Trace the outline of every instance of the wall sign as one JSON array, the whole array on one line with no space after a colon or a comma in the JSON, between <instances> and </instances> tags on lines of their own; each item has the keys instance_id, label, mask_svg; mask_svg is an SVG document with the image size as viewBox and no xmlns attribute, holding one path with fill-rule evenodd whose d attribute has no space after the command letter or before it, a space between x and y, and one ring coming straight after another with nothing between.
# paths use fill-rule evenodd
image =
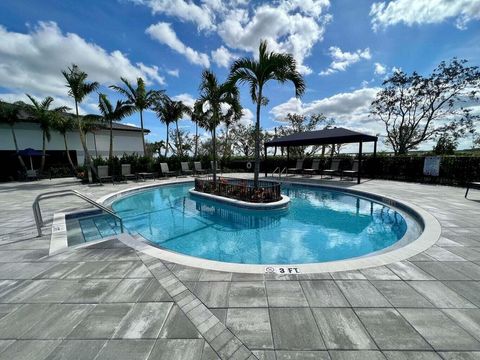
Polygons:
<instances>
[{"instance_id":1,"label":"wall sign","mask_svg":"<svg viewBox=\"0 0 480 360\"><path fill-rule=\"evenodd\" d=\"M423 171L424 175L429 176L439 176L440 165L441 157L437 156L426 156L424 162L424 166Z\"/></svg>"},{"instance_id":2,"label":"wall sign","mask_svg":"<svg viewBox=\"0 0 480 360\"><path fill-rule=\"evenodd\" d=\"M265 268L265 273L287 274L299 274L301 273L299 268L297 267L276 267L270 266Z\"/></svg>"}]
</instances>

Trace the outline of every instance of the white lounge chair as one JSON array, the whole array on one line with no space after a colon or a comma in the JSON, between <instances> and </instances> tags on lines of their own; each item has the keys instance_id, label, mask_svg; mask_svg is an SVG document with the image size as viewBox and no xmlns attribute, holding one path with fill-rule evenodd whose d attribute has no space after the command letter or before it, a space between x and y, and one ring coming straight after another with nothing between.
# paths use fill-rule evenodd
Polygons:
<instances>
[{"instance_id":1,"label":"white lounge chair","mask_svg":"<svg viewBox=\"0 0 480 360\"><path fill-rule=\"evenodd\" d=\"M297 173L301 173L303 171L303 167L304 159L297 159L296 166L295 168L288 168L287 170L287 174L288 172Z\"/></svg>"},{"instance_id":2,"label":"white lounge chair","mask_svg":"<svg viewBox=\"0 0 480 360\"><path fill-rule=\"evenodd\" d=\"M188 162L181 162L181 171L183 175L189 175L193 174L193 170L190 169L189 164Z\"/></svg>"},{"instance_id":3,"label":"white lounge chair","mask_svg":"<svg viewBox=\"0 0 480 360\"><path fill-rule=\"evenodd\" d=\"M177 175L178 174L174 171L170 171L167 163L160 163L161 171L162 173L165 177Z\"/></svg>"},{"instance_id":4,"label":"white lounge chair","mask_svg":"<svg viewBox=\"0 0 480 360\"><path fill-rule=\"evenodd\" d=\"M111 180L113 185L114 183L114 179L112 175L109 175L109 167L105 165L100 165L102 166L97 166L97 176L101 184L103 184L103 181L106 180Z\"/></svg>"},{"instance_id":5,"label":"white lounge chair","mask_svg":"<svg viewBox=\"0 0 480 360\"><path fill-rule=\"evenodd\" d=\"M330 169L325 169L322 171L322 175L329 175L331 179L333 176L333 174L339 173L339 167L341 160L339 159L332 159Z\"/></svg>"}]
</instances>

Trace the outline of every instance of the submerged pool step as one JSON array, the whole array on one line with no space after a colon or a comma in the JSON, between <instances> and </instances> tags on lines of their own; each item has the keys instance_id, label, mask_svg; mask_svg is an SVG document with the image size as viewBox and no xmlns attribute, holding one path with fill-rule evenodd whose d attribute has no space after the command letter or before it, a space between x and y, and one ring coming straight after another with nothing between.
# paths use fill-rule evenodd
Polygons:
<instances>
[{"instance_id":1,"label":"submerged pool step","mask_svg":"<svg viewBox=\"0 0 480 360\"><path fill-rule=\"evenodd\" d=\"M68 240L69 246L75 245L86 242L98 240L104 238L113 236L121 233L120 225L118 221L116 222L114 218L110 215L106 214L90 215L83 217L76 217L76 218L67 220Z\"/></svg>"}]
</instances>

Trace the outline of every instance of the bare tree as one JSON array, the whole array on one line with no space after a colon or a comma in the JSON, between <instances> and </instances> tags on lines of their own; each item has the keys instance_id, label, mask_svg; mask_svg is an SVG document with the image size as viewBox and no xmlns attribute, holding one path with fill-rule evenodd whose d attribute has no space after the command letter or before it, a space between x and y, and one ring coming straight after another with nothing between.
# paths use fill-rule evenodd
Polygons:
<instances>
[{"instance_id":1,"label":"bare tree","mask_svg":"<svg viewBox=\"0 0 480 360\"><path fill-rule=\"evenodd\" d=\"M383 89L377 93L376 99L371 103L371 115L384 123L387 136L386 142L391 145L396 154L405 154L409 151L415 149L422 143L428 140L437 138L442 134L448 133L457 138L461 137L471 130L474 122L478 117L472 114L471 109L463 106L468 102L478 102L478 87L480 80L480 73L477 66L466 66L467 60L458 60L454 58L448 63L442 61L429 77L425 77L415 72L409 75L402 71L397 71L389 78L383 82Z\"/></svg>"}]
</instances>

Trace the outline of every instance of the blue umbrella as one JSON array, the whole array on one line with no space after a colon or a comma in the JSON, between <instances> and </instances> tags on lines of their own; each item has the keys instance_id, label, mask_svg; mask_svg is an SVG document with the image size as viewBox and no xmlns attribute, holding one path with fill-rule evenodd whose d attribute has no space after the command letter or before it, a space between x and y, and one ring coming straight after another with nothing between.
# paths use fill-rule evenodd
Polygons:
<instances>
[{"instance_id":1,"label":"blue umbrella","mask_svg":"<svg viewBox=\"0 0 480 360\"><path fill-rule=\"evenodd\" d=\"M32 170L33 170L32 156L35 157L39 157L43 156L43 152L36 150L32 148L27 148L23 150L21 150L17 153L22 156L29 156L30 158L31 171Z\"/></svg>"}]
</instances>

